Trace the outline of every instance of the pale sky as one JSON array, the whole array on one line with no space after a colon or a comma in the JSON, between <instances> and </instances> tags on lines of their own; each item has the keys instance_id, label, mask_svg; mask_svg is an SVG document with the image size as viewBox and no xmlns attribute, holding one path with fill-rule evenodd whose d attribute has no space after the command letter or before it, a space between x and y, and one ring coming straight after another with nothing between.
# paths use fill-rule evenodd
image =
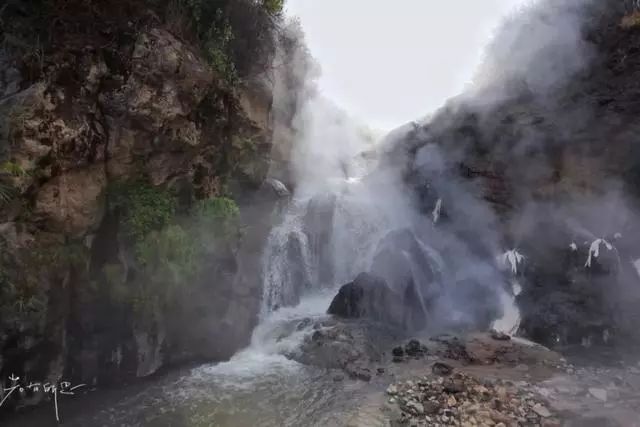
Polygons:
<instances>
[{"instance_id":1,"label":"pale sky","mask_svg":"<svg viewBox=\"0 0 640 427\"><path fill-rule=\"evenodd\" d=\"M370 126L384 130L394 128L409 121L419 119L442 105L445 100L460 93L470 80L493 30L504 16L527 0L288 0L287 12L291 16L298 16L302 23L310 50L323 69L319 84L323 94L355 117L363 120Z\"/></svg>"}]
</instances>

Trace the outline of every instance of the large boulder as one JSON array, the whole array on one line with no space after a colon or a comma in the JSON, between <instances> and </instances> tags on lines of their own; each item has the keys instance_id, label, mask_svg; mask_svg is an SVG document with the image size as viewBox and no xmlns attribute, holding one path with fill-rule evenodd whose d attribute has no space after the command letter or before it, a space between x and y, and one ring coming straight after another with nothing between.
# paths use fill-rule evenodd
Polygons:
<instances>
[{"instance_id":1,"label":"large boulder","mask_svg":"<svg viewBox=\"0 0 640 427\"><path fill-rule=\"evenodd\" d=\"M383 279L368 273L361 273L354 281L342 286L330 305L328 313L345 319L368 319L403 328L410 325L413 317L423 313L417 312L412 305L407 305L408 301L401 295L389 288Z\"/></svg>"},{"instance_id":2,"label":"large boulder","mask_svg":"<svg viewBox=\"0 0 640 427\"><path fill-rule=\"evenodd\" d=\"M429 309L433 302L440 294L439 273L442 263L436 251L425 244L409 229L393 230L382 239L378 246L372 262L371 273L383 279L386 284L397 294L402 296L406 311L405 324L412 329L421 329L425 327Z\"/></svg>"}]
</instances>

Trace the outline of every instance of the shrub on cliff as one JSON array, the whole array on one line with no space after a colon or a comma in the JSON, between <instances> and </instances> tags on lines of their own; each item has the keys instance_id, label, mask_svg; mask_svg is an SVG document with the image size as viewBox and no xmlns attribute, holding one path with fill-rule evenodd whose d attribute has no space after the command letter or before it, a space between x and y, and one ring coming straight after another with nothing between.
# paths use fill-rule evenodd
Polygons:
<instances>
[{"instance_id":1,"label":"shrub on cliff","mask_svg":"<svg viewBox=\"0 0 640 427\"><path fill-rule=\"evenodd\" d=\"M284 0L96 0L8 0L0 9L0 42L20 57L34 80L42 74L47 55L53 46L58 50L69 48L78 43L89 43L94 38L99 45L107 34L120 33L127 36L136 36L132 29L143 29L151 25L157 25L157 16L164 16L170 27L200 45L207 59L223 78L232 83L269 68L275 52L275 39L284 4Z\"/></svg>"},{"instance_id":2,"label":"shrub on cliff","mask_svg":"<svg viewBox=\"0 0 640 427\"><path fill-rule=\"evenodd\" d=\"M266 70L270 66L275 50L275 37L277 25L284 6L284 0L265 0L258 2L247 0L179 0L166 6L171 14L186 15L187 24L192 29L208 60L214 67L228 82L233 83L254 73Z\"/></svg>"},{"instance_id":3,"label":"shrub on cliff","mask_svg":"<svg viewBox=\"0 0 640 427\"><path fill-rule=\"evenodd\" d=\"M168 306L180 292L185 291L198 280L204 266L217 254L216 250L231 247L237 243L239 226L239 208L231 198L217 197L194 202L190 209L178 206L178 198L172 191L153 186L144 179L115 183L109 190L109 209L118 219L120 229L131 252L133 263L129 267L136 273L128 276L120 264L107 263L100 269L113 301L120 305L130 305L138 314L151 314L154 308Z\"/></svg>"},{"instance_id":4,"label":"shrub on cliff","mask_svg":"<svg viewBox=\"0 0 640 427\"><path fill-rule=\"evenodd\" d=\"M622 19L621 23L621 27L625 29L637 28L640 27L640 9L639 9L628 15L627 15Z\"/></svg>"},{"instance_id":5,"label":"shrub on cliff","mask_svg":"<svg viewBox=\"0 0 640 427\"><path fill-rule=\"evenodd\" d=\"M176 197L169 191L154 187L143 181L134 180L130 182L121 182L113 184L110 189L110 208L119 210L122 217L126 234L139 241L152 231L161 229L173 219L176 209Z\"/></svg>"},{"instance_id":6,"label":"shrub on cliff","mask_svg":"<svg viewBox=\"0 0 640 427\"><path fill-rule=\"evenodd\" d=\"M227 238L231 237L237 230L240 211L237 205L233 200L226 197L215 197L209 199L201 200L195 204L192 215L196 218L197 227L206 230L210 230L217 233L218 237Z\"/></svg>"},{"instance_id":7,"label":"shrub on cliff","mask_svg":"<svg viewBox=\"0 0 640 427\"><path fill-rule=\"evenodd\" d=\"M0 164L0 207L12 200L16 194L16 190L14 186L12 178L26 175L26 171L15 163L8 161Z\"/></svg>"}]
</instances>

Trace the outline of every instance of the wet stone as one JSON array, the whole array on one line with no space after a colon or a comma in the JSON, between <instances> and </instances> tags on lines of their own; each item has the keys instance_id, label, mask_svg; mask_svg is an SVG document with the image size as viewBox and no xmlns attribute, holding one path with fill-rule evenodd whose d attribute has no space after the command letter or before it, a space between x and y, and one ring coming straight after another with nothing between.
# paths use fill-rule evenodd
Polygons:
<instances>
[{"instance_id":1,"label":"wet stone","mask_svg":"<svg viewBox=\"0 0 640 427\"><path fill-rule=\"evenodd\" d=\"M423 357L426 352L426 348L422 346L422 344L417 340L412 340L406 345L404 350L407 355L413 357Z\"/></svg>"},{"instance_id":2,"label":"wet stone","mask_svg":"<svg viewBox=\"0 0 640 427\"><path fill-rule=\"evenodd\" d=\"M490 334L491 338L498 341L507 341L512 340L510 336L502 332L500 332L494 329L493 328L490 332Z\"/></svg>"},{"instance_id":3,"label":"wet stone","mask_svg":"<svg viewBox=\"0 0 640 427\"><path fill-rule=\"evenodd\" d=\"M433 364L432 368L432 372L436 375L442 376L446 376L451 375L453 371L453 367L447 364L441 362L437 362Z\"/></svg>"},{"instance_id":4,"label":"wet stone","mask_svg":"<svg viewBox=\"0 0 640 427\"><path fill-rule=\"evenodd\" d=\"M396 347L392 349L392 355L395 357L403 357L405 354L404 349L401 347Z\"/></svg>"}]
</instances>

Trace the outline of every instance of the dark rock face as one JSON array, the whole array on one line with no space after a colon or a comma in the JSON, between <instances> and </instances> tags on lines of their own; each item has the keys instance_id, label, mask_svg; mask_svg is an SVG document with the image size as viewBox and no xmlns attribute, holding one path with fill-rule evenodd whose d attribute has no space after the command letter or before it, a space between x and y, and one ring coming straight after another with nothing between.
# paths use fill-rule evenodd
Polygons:
<instances>
[{"instance_id":1,"label":"dark rock face","mask_svg":"<svg viewBox=\"0 0 640 427\"><path fill-rule=\"evenodd\" d=\"M367 273L362 273L351 283L344 285L333 300L327 312L329 314L348 319L368 319L391 325L403 327L406 323L408 308L404 306L403 298L390 289L384 280Z\"/></svg>"},{"instance_id":2,"label":"dark rock face","mask_svg":"<svg viewBox=\"0 0 640 427\"><path fill-rule=\"evenodd\" d=\"M396 329L366 319L344 320L333 318L316 323L313 327L314 331L306 337L300 348L286 355L290 358L304 364L333 369L341 369L352 378L367 381L371 379L373 373L377 371L376 366L384 362L386 357L385 353L390 346L399 340L401 336Z\"/></svg>"},{"instance_id":3,"label":"dark rock face","mask_svg":"<svg viewBox=\"0 0 640 427\"><path fill-rule=\"evenodd\" d=\"M413 233L407 229L393 231L383 238L379 244L372 263L372 273L384 279L394 291L402 294L413 291L406 289L414 287L417 283L421 285L419 292L421 298L427 301L438 293L437 284L437 254L425 245L421 244Z\"/></svg>"},{"instance_id":4,"label":"dark rock face","mask_svg":"<svg viewBox=\"0 0 640 427\"><path fill-rule=\"evenodd\" d=\"M426 326L429 313L428 308L440 292L438 272L438 260L435 251L420 243L414 234L409 229L391 231L379 244L372 264L371 273L382 278L394 292L402 296L405 314L403 324L412 331L422 329Z\"/></svg>"},{"instance_id":5,"label":"dark rock face","mask_svg":"<svg viewBox=\"0 0 640 427\"><path fill-rule=\"evenodd\" d=\"M637 135L640 131L639 104L630 101L640 90L635 74L640 60L640 32L620 24L628 11L619 1L586 2L579 8L565 13L577 22L575 43L581 47L580 65L544 76L549 81L541 81L535 65L557 61L563 40L548 51L540 50L532 60L530 70L495 82L471 95L452 100L425 125L416 125L391 147L383 164L401 167L407 184L424 215L430 217L439 198L444 207L437 227L467 245L471 256L492 267L498 254L517 247L526 259L517 272L507 271L503 276L491 274L479 280L484 287L488 281L517 280L523 288L517 299L522 315L522 333L548 345L624 343L630 338L640 339L634 307L640 302L639 275L634 263L640 256L640 245L630 236L638 236L640 196ZM473 301L477 278L473 277L450 300ZM599 257L594 255L591 246L601 238ZM511 57L507 69L518 64ZM541 2L541 11L552 2Z\"/></svg>"}]
</instances>

